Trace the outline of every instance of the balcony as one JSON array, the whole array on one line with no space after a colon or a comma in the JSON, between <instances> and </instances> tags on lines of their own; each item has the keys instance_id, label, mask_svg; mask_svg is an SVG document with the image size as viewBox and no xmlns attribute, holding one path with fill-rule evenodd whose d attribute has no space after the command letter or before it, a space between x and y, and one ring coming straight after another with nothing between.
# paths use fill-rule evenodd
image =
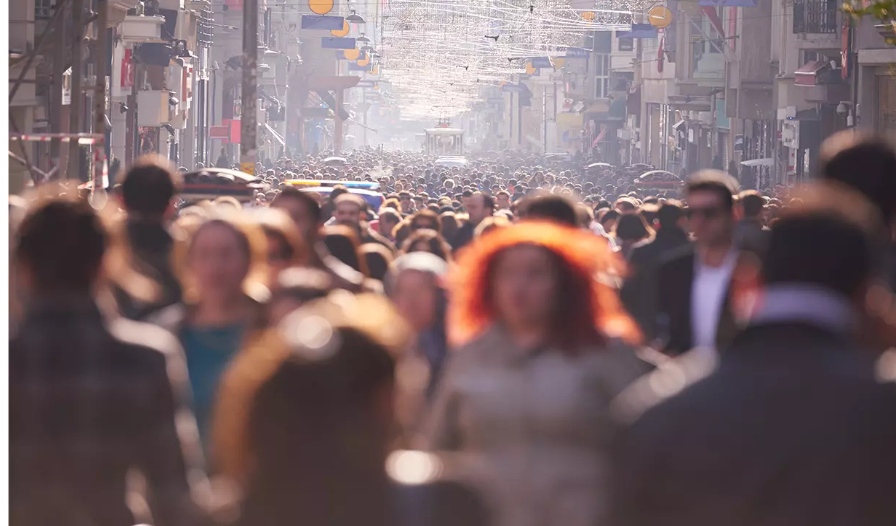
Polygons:
<instances>
[{"instance_id":1,"label":"balcony","mask_svg":"<svg viewBox=\"0 0 896 526\"><path fill-rule=\"evenodd\" d=\"M838 9L839 3L835 0L794 0L793 7L793 34L834 34L838 32Z\"/></svg>"}]
</instances>

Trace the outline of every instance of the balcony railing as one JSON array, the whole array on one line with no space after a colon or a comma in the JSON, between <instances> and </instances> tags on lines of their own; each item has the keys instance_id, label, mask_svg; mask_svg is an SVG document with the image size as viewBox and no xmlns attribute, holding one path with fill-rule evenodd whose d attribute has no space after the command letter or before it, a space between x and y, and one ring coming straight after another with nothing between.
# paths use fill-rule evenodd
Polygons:
<instances>
[{"instance_id":1,"label":"balcony railing","mask_svg":"<svg viewBox=\"0 0 896 526\"><path fill-rule=\"evenodd\" d=\"M793 4L793 33L799 33L822 34L835 34L838 30L838 23L837 19L839 2L835 0L795 0Z\"/></svg>"}]
</instances>

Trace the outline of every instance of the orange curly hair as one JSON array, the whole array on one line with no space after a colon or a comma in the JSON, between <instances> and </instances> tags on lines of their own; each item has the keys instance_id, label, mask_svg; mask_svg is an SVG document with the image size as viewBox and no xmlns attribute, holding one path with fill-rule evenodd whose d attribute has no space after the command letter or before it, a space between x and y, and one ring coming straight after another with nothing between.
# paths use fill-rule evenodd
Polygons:
<instances>
[{"instance_id":1,"label":"orange curly hair","mask_svg":"<svg viewBox=\"0 0 896 526\"><path fill-rule=\"evenodd\" d=\"M462 345L478 337L492 325L496 316L491 300L492 274L497 258L508 249L519 245L532 245L544 248L553 254L560 265L561 277L557 293L561 299L555 305L564 305L558 311L552 332L558 343L566 349L573 350L587 344L601 344L608 338L621 338L630 343L638 343L641 336L636 324L623 309L616 290L608 281L623 272L624 264L611 250L606 240L588 232L544 221L528 221L522 224L498 230L481 238L463 250L449 279L451 298L448 316L448 332L451 345Z\"/></svg>"}]
</instances>

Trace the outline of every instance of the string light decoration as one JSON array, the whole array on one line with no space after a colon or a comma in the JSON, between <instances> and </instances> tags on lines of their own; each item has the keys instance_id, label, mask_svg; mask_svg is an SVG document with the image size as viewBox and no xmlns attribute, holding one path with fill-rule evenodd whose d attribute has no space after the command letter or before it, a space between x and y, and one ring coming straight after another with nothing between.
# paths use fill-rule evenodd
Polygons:
<instances>
[{"instance_id":1,"label":"string light decoration","mask_svg":"<svg viewBox=\"0 0 896 526\"><path fill-rule=\"evenodd\" d=\"M635 13L641 13L654 4L654 0L590 0L584 3L579 0L403 0L389 0L383 11L381 58L383 77L405 119L453 117L468 110L479 97L482 88L512 81L514 74L533 72L529 60L535 57L563 57L567 48L581 45L584 33L591 31L629 30Z\"/></svg>"}]
</instances>

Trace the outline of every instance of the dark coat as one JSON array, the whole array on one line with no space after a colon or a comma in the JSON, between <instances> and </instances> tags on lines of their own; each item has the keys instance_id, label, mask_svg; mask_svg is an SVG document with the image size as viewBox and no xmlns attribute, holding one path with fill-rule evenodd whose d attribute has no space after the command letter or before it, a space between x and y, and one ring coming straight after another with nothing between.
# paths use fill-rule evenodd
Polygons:
<instances>
[{"instance_id":1,"label":"dark coat","mask_svg":"<svg viewBox=\"0 0 896 526\"><path fill-rule=\"evenodd\" d=\"M639 244L634 247L629 257L630 276L624 284L620 292L621 298L625 307L638 323L648 341L654 337L657 312L657 272L659 262L670 253L690 243L688 237L683 230L677 228L659 229L655 238L651 241Z\"/></svg>"},{"instance_id":2,"label":"dark coat","mask_svg":"<svg viewBox=\"0 0 896 526\"><path fill-rule=\"evenodd\" d=\"M456 252L471 242L475 236L475 230L476 226L468 222L460 227L451 242L452 249Z\"/></svg>"},{"instance_id":3,"label":"dark coat","mask_svg":"<svg viewBox=\"0 0 896 526\"><path fill-rule=\"evenodd\" d=\"M133 468L143 473L152 496L151 511L158 524L191 526L202 518L191 498L191 475L198 470L202 459L197 458L196 426L189 405L186 365L180 346L173 335L153 326L122 319L106 319L90 297L59 297L32 304L9 348L10 523L49 526L74 522L99 526L124 526L135 522L126 502L126 474Z\"/></svg>"},{"instance_id":4,"label":"dark coat","mask_svg":"<svg viewBox=\"0 0 896 526\"><path fill-rule=\"evenodd\" d=\"M720 356L718 368L707 366L707 359L690 353L635 383L617 399L616 412L629 423L618 437L613 498L617 526L742 526L753 525L786 526L896 525L896 382L880 383L875 376L874 358L842 337L810 323L780 322L746 328Z\"/></svg>"},{"instance_id":5,"label":"dark coat","mask_svg":"<svg viewBox=\"0 0 896 526\"><path fill-rule=\"evenodd\" d=\"M129 296L126 292L120 289L115 290L116 298L121 314L129 319L143 320L158 311L182 301L182 288L172 266L172 255L174 240L166 228L160 222L146 222L129 220L127 224L127 239L133 253L135 270L154 281L159 288L156 300L147 304Z\"/></svg>"},{"instance_id":6,"label":"dark coat","mask_svg":"<svg viewBox=\"0 0 896 526\"><path fill-rule=\"evenodd\" d=\"M745 219L738 223L735 232L735 237L738 248L742 251L749 252L761 256L764 254L768 245L770 236L770 230L762 226L760 222L756 220L749 220Z\"/></svg>"},{"instance_id":7,"label":"dark coat","mask_svg":"<svg viewBox=\"0 0 896 526\"><path fill-rule=\"evenodd\" d=\"M667 354L676 355L689 351L693 346L691 306L696 254L693 246L686 246L671 253L659 266L657 273L657 313L655 331L657 335L665 341L664 350ZM730 305L730 286L724 298L717 330L717 348L722 348L733 336L737 329Z\"/></svg>"}]
</instances>

